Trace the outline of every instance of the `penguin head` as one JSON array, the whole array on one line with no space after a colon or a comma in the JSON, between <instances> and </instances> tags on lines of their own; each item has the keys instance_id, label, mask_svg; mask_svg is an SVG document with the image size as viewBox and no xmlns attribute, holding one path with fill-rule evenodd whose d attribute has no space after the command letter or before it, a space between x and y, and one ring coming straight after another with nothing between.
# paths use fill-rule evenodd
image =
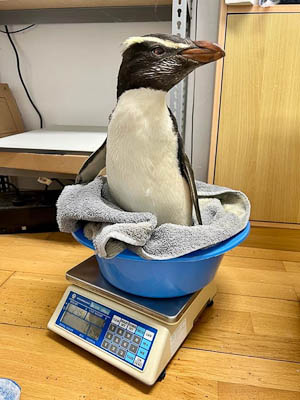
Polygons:
<instances>
[{"instance_id":1,"label":"penguin head","mask_svg":"<svg viewBox=\"0 0 300 400\"><path fill-rule=\"evenodd\" d=\"M118 79L118 97L127 90L142 88L150 88L167 92L190 73L198 67L219 59L225 56L224 50L216 44L205 41L193 41L189 39L184 39L174 35L160 34L150 34L144 36L128 38L124 43L123 59L120 67Z\"/></svg>"}]
</instances>

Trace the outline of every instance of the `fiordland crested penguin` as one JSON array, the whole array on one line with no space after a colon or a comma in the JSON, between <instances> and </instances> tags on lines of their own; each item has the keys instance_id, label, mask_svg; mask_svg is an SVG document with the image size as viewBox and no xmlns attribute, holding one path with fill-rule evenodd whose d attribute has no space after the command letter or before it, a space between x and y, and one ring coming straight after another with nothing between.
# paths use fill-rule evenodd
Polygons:
<instances>
[{"instance_id":1,"label":"fiordland crested penguin","mask_svg":"<svg viewBox=\"0 0 300 400\"><path fill-rule=\"evenodd\" d=\"M94 179L106 165L107 179L110 192L117 204L124 210L136 212L151 212L156 216L158 225L169 223L184 225L192 225L192 202L200 225L201 219L192 167L184 151L182 138L179 133L175 117L167 106L166 99L167 92L196 68L224 57L225 53L218 45L203 41L193 41L176 36L163 34L150 34L139 37L131 37L124 42L123 58L118 77L117 104L111 116L108 128L107 141L83 164L75 183L86 183Z\"/></svg>"}]
</instances>

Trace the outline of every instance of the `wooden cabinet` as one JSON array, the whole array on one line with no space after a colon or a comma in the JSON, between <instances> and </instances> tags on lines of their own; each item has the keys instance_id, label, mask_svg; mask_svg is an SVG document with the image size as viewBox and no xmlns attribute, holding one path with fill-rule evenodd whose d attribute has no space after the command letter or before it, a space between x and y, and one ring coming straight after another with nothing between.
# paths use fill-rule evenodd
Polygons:
<instances>
[{"instance_id":1,"label":"wooden cabinet","mask_svg":"<svg viewBox=\"0 0 300 400\"><path fill-rule=\"evenodd\" d=\"M219 68L216 87L216 94L211 149L209 182L241 190L247 194L252 204L251 220L260 222L289 224L296 227L300 222L300 28L300 7L285 8L281 7L265 10L255 8L237 7L223 10L223 28L226 56L224 60L223 69Z\"/></svg>"},{"instance_id":2,"label":"wooden cabinet","mask_svg":"<svg viewBox=\"0 0 300 400\"><path fill-rule=\"evenodd\" d=\"M0 84L0 137L2 137L18 133L24 132L24 127L20 112L18 108L14 98L7 84Z\"/></svg>"}]
</instances>

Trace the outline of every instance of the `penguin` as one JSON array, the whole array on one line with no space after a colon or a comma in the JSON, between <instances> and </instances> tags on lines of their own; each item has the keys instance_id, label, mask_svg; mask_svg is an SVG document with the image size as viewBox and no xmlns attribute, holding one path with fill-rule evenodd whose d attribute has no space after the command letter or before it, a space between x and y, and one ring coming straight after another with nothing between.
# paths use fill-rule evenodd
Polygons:
<instances>
[{"instance_id":1,"label":"penguin","mask_svg":"<svg viewBox=\"0 0 300 400\"><path fill-rule=\"evenodd\" d=\"M117 104L110 117L107 139L102 145L82 166L76 178L76 183L84 184L94 179L105 166L109 190L117 205L126 211L139 212L152 212L156 217L158 226L167 223L189 226L193 224L192 213L193 205L198 223L202 225L193 170L187 156L184 151L183 141L179 132L176 119L167 105L167 92L198 67L224 57L224 50L216 44L204 41L194 41L174 35L160 34L149 34L144 36L130 37L124 43L123 57L118 76L117 95Z\"/></svg>"}]
</instances>

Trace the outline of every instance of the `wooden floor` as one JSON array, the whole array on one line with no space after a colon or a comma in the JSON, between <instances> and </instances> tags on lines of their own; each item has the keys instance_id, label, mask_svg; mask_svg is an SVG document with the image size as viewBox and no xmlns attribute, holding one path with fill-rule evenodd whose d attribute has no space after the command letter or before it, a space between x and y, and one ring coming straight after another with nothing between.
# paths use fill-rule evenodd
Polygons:
<instances>
[{"instance_id":1,"label":"wooden floor","mask_svg":"<svg viewBox=\"0 0 300 400\"><path fill-rule=\"evenodd\" d=\"M300 252L255 248L240 247L225 255L217 276L218 291L213 307L207 309L167 368L166 379L149 388L51 332L46 327L48 321L66 287L65 272L76 264L91 255L91 251L74 242L71 236L59 233L47 234L0 235L0 376L14 379L22 387L22 400L101 400L184 399L214 400L300 400Z\"/></svg>"}]
</instances>

